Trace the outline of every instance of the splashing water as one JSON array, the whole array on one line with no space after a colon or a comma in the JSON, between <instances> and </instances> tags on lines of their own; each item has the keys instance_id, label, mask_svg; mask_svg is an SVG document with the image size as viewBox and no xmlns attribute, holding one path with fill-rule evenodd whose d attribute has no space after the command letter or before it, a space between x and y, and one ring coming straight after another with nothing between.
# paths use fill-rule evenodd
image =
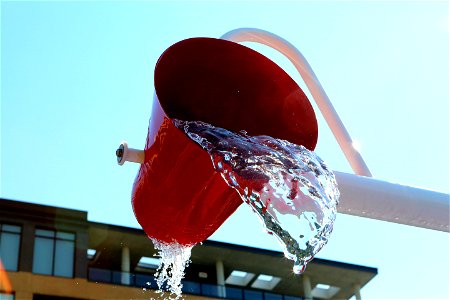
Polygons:
<instances>
[{"instance_id":1,"label":"splashing water","mask_svg":"<svg viewBox=\"0 0 450 300\"><path fill-rule=\"evenodd\" d=\"M339 193L333 172L329 170L323 161L313 152L301 146L267 136L248 136L246 132L234 133L222 128L218 128L206 123L174 120L174 124L210 154L215 169L220 172L226 183L237 191L243 200L255 211L262 221L267 232L276 236L283 246L285 256L294 261L293 271L297 274L301 274L305 269L306 265L326 243L331 232L336 215Z\"/></svg>"},{"instance_id":2,"label":"splashing water","mask_svg":"<svg viewBox=\"0 0 450 300\"><path fill-rule=\"evenodd\" d=\"M152 239L155 249L159 250L158 255L161 259L160 264L155 275L156 280L158 287L158 292L165 299L180 299L182 292L182 285L181 281L184 277L185 273L184 270L189 265L192 246L181 245L175 242L171 243L163 243L156 240ZM164 294L164 290L169 291L170 296L166 297Z\"/></svg>"}]
</instances>

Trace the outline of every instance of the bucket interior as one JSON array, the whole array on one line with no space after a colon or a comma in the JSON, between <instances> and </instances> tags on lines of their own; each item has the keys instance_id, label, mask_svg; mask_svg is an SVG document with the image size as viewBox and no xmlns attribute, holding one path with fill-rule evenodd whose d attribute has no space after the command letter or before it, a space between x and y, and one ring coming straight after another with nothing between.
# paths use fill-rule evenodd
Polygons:
<instances>
[{"instance_id":1,"label":"bucket interior","mask_svg":"<svg viewBox=\"0 0 450 300\"><path fill-rule=\"evenodd\" d=\"M311 150L315 148L318 133L317 122L313 109L308 99L301 89L289 75L276 64L261 54L245 46L225 40L210 38L192 38L178 42L167 49L161 56L155 68L155 89L162 108L168 117L188 121L201 121L236 132L244 130L250 135L266 135L287 140L298 145L302 145Z\"/></svg>"}]
</instances>

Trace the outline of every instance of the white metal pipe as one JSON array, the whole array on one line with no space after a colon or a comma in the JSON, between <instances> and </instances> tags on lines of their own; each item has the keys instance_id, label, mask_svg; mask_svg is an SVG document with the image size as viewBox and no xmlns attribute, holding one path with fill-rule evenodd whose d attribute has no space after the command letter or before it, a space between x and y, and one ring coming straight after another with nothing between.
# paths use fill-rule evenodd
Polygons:
<instances>
[{"instance_id":1,"label":"white metal pipe","mask_svg":"<svg viewBox=\"0 0 450 300\"><path fill-rule=\"evenodd\" d=\"M441 231L449 232L449 223L450 199L448 194L388 182L366 177L334 171L339 189L341 194L338 207L338 212L351 215L408 225Z\"/></svg>"},{"instance_id":2,"label":"white metal pipe","mask_svg":"<svg viewBox=\"0 0 450 300\"><path fill-rule=\"evenodd\" d=\"M144 150L140 150L132 148L129 148L127 142L123 141L120 145L116 152L117 160L118 165L122 165L127 161L136 163L143 164L145 159L145 154Z\"/></svg>"},{"instance_id":3,"label":"white metal pipe","mask_svg":"<svg viewBox=\"0 0 450 300\"><path fill-rule=\"evenodd\" d=\"M342 150L354 172L358 175L372 177L371 173L361 155L355 147L350 136L315 74L307 61L297 48L284 39L272 33L263 30L251 28L240 28L224 34L221 38L227 40L235 42L254 42L266 45L278 51L287 57L293 64L306 84L310 92Z\"/></svg>"}]
</instances>

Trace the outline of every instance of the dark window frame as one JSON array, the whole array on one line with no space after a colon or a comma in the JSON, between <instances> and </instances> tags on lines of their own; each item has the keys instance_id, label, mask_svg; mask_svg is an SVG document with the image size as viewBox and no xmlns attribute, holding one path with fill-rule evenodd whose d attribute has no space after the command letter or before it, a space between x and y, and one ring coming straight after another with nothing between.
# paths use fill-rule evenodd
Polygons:
<instances>
[{"instance_id":1,"label":"dark window frame","mask_svg":"<svg viewBox=\"0 0 450 300\"><path fill-rule=\"evenodd\" d=\"M19 251L17 261L16 270L6 270L12 272L16 272L20 271L20 265L22 252L21 250L22 240L23 228L23 224L21 224L10 222L0 221L0 245L1 243L1 239L2 233L6 232L4 233L14 234L19 236L19 240L18 251ZM5 225L10 226L15 226L20 228L19 232L4 230L3 226Z\"/></svg>"},{"instance_id":2,"label":"dark window frame","mask_svg":"<svg viewBox=\"0 0 450 300\"><path fill-rule=\"evenodd\" d=\"M77 235L75 231L69 231L57 230L53 228L39 227L35 228L34 236L35 242L37 238L52 240L52 245L53 253L51 263L51 274L35 273L34 269L31 272L35 274L51 276L65 278L75 278L76 258L76 249ZM66 241L73 242L73 246L74 252L73 251L72 269L72 273L70 277L66 276L58 275L55 274L55 267L56 247L57 241ZM73 234L73 239L70 239L58 237L58 233ZM53 232L53 237L38 234L38 230L48 231ZM33 248L33 262L35 258L35 253Z\"/></svg>"}]
</instances>

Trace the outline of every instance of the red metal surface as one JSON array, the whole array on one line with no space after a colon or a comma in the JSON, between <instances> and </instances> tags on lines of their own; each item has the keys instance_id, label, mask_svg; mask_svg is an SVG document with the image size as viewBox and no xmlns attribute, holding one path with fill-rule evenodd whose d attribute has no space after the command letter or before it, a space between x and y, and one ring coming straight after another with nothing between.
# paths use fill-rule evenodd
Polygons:
<instances>
[{"instance_id":1,"label":"red metal surface","mask_svg":"<svg viewBox=\"0 0 450 300\"><path fill-rule=\"evenodd\" d=\"M155 69L155 88L156 92L145 150L145 161L141 166L133 187L132 198L134 211L138 221L149 236L163 242L176 242L189 245L201 242L212 234L237 208L242 202L237 193L226 185L220 174L215 171L208 153L188 138L170 122L173 118L191 121L202 121L233 131L245 130L251 135L265 135L285 139L313 150L317 141L317 123L314 112L307 98L295 82L279 67L264 56L244 46L229 41L207 38L193 38L175 44L165 51L160 58Z\"/></svg>"}]
</instances>

